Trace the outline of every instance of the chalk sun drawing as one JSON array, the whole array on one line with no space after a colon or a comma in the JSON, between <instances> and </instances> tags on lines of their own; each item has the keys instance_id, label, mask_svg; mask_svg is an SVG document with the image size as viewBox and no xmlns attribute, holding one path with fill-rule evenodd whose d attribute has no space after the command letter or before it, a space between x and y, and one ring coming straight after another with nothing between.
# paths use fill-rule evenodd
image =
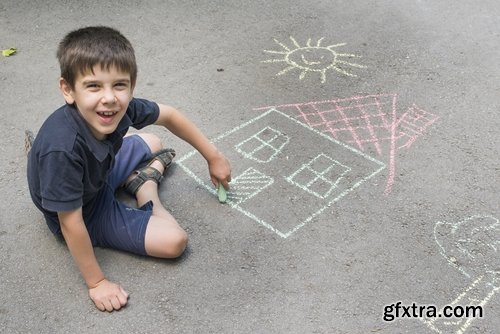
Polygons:
<instances>
[{"instance_id":1,"label":"chalk sun drawing","mask_svg":"<svg viewBox=\"0 0 500 334\"><path fill-rule=\"evenodd\" d=\"M267 53L281 56L284 58L274 59L270 59L261 61L265 63L284 63L288 66L276 75L280 76L292 70L300 70L299 80L305 79L306 74L311 73L319 73L323 84L326 80L326 75L327 71L335 71L346 76L356 77L356 75L344 69L350 67L362 69L367 68L367 66L347 61L344 59L355 58L361 58L361 56L338 52L336 48L346 45L346 43L342 43L325 46L321 46L324 37L320 38L315 44L311 44L311 39L308 39L305 46L301 46L294 38L289 36L293 46L288 46L281 42L275 39L273 40L283 49L279 50L263 50Z\"/></svg>"},{"instance_id":2,"label":"chalk sun drawing","mask_svg":"<svg viewBox=\"0 0 500 334\"><path fill-rule=\"evenodd\" d=\"M448 305L455 306L474 305L484 307L500 290L500 221L492 215L476 215L467 218L458 223L436 222L434 230L435 240L439 247L441 254L451 266L457 269L468 278L474 281ZM463 334L475 318L442 318L423 319L424 323L434 331L441 334L452 333ZM443 310L440 310L441 315Z\"/></svg>"}]
</instances>

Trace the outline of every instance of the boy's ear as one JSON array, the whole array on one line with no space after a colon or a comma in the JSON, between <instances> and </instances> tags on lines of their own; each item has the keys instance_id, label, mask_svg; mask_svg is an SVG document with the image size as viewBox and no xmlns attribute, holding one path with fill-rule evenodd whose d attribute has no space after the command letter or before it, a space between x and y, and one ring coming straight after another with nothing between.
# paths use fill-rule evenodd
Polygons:
<instances>
[{"instance_id":1,"label":"boy's ear","mask_svg":"<svg viewBox=\"0 0 500 334\"><path fill-rule=\"evenodd\" d=\"M75 100L73 96L73 90L71 87L64 78L61 77L59 80L59 85L60 91L61 91L66 102L66 103L71 104L72 104L76 101Z\"/></svg>"}]
</instances>

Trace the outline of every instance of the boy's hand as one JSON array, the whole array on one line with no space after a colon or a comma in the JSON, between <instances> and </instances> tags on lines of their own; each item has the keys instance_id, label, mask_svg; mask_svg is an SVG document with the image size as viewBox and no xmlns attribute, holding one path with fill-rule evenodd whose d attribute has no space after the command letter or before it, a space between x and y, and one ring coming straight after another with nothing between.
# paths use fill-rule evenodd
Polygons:
<instances>
[{"instance_id":1,"label":"boy's hand","mask_svg":"<svg viewBox=\"0 0 500 334\"><path fill-rule=\"evenodd\" d=\"M231 180L231 169L230 164L226 157L221 153L217 151L217 155L209 160L208 163L209 171L212 182L216 188L221 183L226 190L229 190L229 184L228 184Z\"/></svg>"},{"instance_id":2,"label":"boy's hand","mask_svg":"<svg viewBox=\"0 0 500 334\"><path fill-rule=\"evenodd\" d=\"M115 283L111 282L106 279L105 278L94 287L89 289L89 294L96 307L101 311L106 311L111 312L114 310L118 310L127 304L128 297L128 293L119 285Z\"/></svg>"}]
</instances>

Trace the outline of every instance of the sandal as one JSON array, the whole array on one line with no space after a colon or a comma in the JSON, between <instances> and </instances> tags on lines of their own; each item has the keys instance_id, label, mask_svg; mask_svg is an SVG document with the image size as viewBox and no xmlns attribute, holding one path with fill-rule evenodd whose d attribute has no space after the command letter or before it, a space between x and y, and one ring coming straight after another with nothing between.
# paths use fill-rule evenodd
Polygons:
<instances>
[{"instance_id":1,"label":"sandal","mask_svg":"<svg viewBox=\"0 0 500 334\"><path fill-rule=\"evenodd\" d=\"M161 162L164 168L164 173L171 164L173 159L176 155L175 150L171 149L162 149L161 151L155 152L151 160L140 164L137 168L133 173L135 176L129 181L125 183L124 187L126 191L130 194L135 196L140 187L148 180L153 180L159 185L163 179L163 175L158 170L150 166L156 160Z\"/></svg>"}]
</instances>

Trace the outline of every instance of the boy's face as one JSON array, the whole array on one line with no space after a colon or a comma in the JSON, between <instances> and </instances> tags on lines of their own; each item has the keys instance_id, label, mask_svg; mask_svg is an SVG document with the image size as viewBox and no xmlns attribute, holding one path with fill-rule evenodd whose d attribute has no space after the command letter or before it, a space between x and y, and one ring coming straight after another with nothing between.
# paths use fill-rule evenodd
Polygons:
<instances>
[{"instance_id":1,"label":"boy's face","mask_svg":"<svg viewBox=\"0 0 500 334\"><path fill-rule=\"evenodd\" d=\"M77 75L73 89L62 77L60 80L60 87L65 99L68 104L74 104L88 125L95 137L99 140L105 139L107 135L115 131L120 121L123 117L132 98L133 94L133 88L129 74L118 71L114 66L103 70L99 64L93 67L93 73L89 72L83 75Z\"/></svg>"}]
</instances>

